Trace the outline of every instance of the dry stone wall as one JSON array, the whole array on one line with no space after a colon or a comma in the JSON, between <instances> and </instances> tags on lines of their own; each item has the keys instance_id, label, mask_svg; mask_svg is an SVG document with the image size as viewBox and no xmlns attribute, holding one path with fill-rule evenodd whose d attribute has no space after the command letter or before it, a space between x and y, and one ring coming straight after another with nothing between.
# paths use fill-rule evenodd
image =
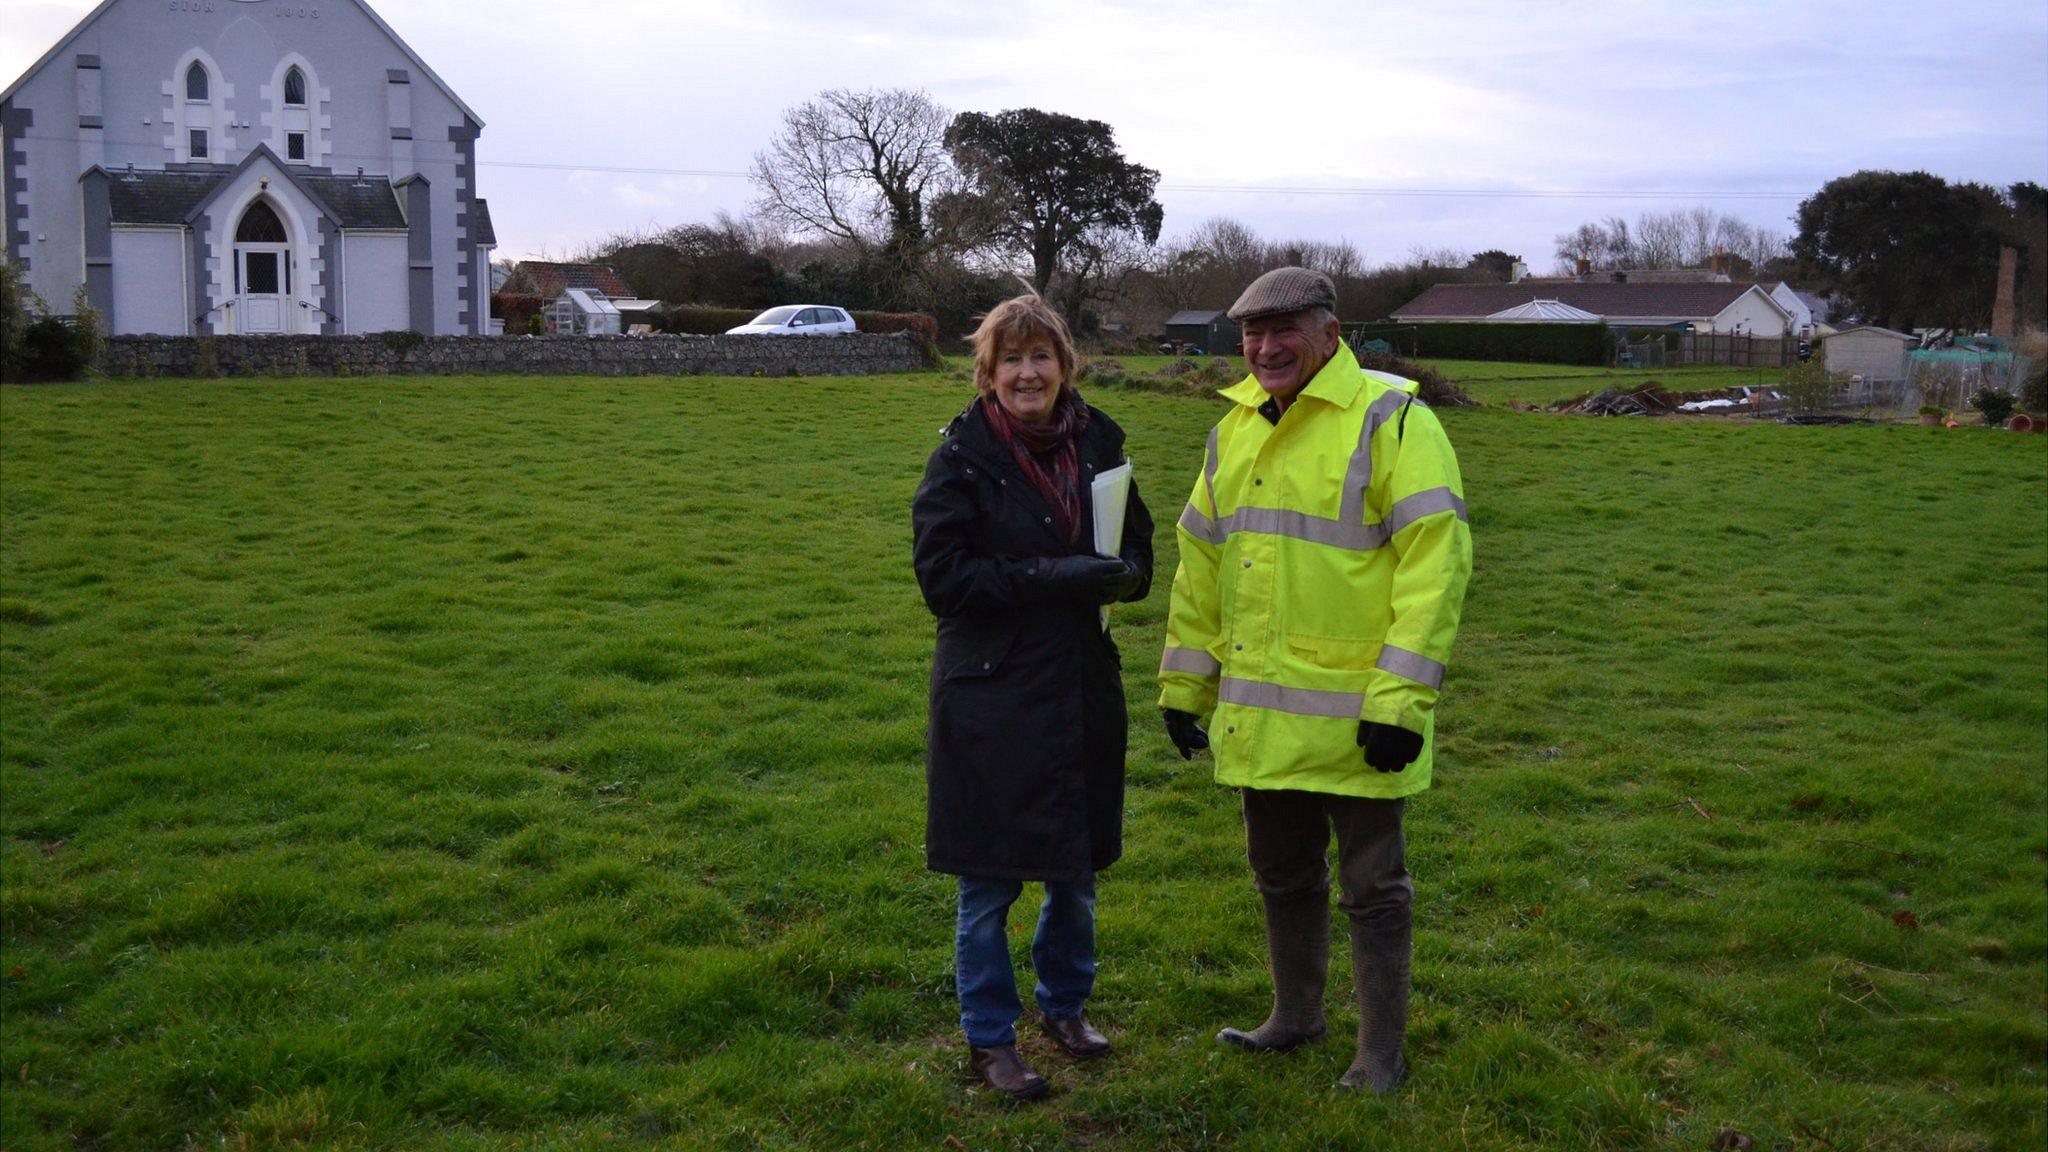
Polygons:
<instances>
[{"instance_id":1,"label":"dry stone wall","mask_svg":"<svg viewBox=\"0 0 2048 1152\"><path fill-rule=\"evenodd\" d=\"M474 374L627 376L640 375L802 376L883 374L919 371L927 367L923 347L907 334L857 334L823 337L661 335L637 337L523 336L513 337L442 336L424 337L409 332L354 336L115 336L108 340L97 365L108 378L169 377L239 377Z\"/></svg>"}]
</instances>

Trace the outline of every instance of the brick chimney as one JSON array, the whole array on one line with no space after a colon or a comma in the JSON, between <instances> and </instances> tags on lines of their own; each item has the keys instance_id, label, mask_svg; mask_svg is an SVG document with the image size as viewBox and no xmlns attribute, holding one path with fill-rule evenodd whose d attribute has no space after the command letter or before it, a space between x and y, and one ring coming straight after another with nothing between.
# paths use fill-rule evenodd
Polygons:
<instances>
[{"instance_id":1,"label":"brick chimney","mask_svg":"<svg viewBox=\"0 0 2048 1152\"><path fill-rule=\"evenodd\" d=\"M1589 276L1591 271L1591 262L1589 258L1583 255L1576 258L1576 274L1579 278L1583 279Z\"/></svg>"},{"instance_id":2,"label":"brick chimney","mask_svg":"<svg viewBox=\"0 0 2048 1152\"><path fill-rule=\"evenodd\" d=\"M2010 339L2017 338L2017 315L2015 303L2017 278L2018 250L2010 246L2001 247L1995 300L1991 320L1990 335Z\"/></svg>"},{"instance_id":3,"label":"brick chimney","mask_svg":"<svg viewBox=\"0 0 2048 1152\"><path fill-rule=\"evenodd\" d=\"M1729 261L1725 250L1717 247L1710 258L1708 271L1717 277L1727 275Z\"/></svg>"}]
</instances>

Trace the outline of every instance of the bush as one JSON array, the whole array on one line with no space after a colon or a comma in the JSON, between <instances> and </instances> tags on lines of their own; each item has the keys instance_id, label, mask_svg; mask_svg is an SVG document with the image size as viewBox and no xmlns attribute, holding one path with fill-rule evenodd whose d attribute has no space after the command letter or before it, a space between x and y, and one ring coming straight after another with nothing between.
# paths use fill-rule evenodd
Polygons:
<instances>
[{"instance_id":1,"label":"bush","mask_svg":"<svg viewBox=\"0 0 2048 1152\"><path fill-rule=\"evenodd\" d=\"M761 310L704 307L700 306L680 306L669 308L658 316L659 329L665 334L718 335L731 328L748 323Z\"/></svg>"},{"instance_id":2,"label":"bush","mask_svg":"<svg viewBox=\"0 0 2048 1152\"><path fill-rule=\"evenodd\" d=\"M2018 397L2019 402L2028 412L2039 413L2048 412L2048 360L2043 360L2036 363L2022 385Z\"/></svg>"},{"instance_id":3,"label":"bush","mask_svg":"<svg viewBox=\"0 0 2048 1152\"><path fill-rule=\"evenodd\" d=\"M1981 413L1985 424L1989 426L2003 426L2011 415L2016 405L2016 398L2013 393L2000 389L1986 387L1978 391L1971 399L1970 404Z\"/></svg>"},{"instance_id":4,"label":"bush","mask_svg":"<svg viewBox=\"0 0 2048 1152\"><path fill-rule=\"evenodd\" d=\"M1826 367L1826 349L1823 345L1816 348L1808 361L1795 363L1787 368L1785 378L1781 387L1787 406L1800 412L1813 413L1824 407L1847 382L1846 376L1828 371Z\"/></svg>"},{"instance_id":5,"label":"bush","mask_svg":"<svg viewBox=\"0 0 2048 1152\"><path fill-rule=\"evenodd\" d=\"M526 333L536 331L536 325L547 302L537 295L506 293L494 293L491 297L491 315L503 321L503 331L509 334Z\"/></svg>"},{"instance_id":6,"label":"bush","mask_svg":"<svg viewBox=\"0 0 2048 1152\"><path fill-rule=\"evenodd\" d=\"M1388 342L1398 354L1416 357L1601 365L1608 363L1612 342L1611 331L1603 324L1437 323L1409 325L1346 325L1345 337L1355 350L1374 338Z\"/></svg>"},{"instance_id":7,"label":"bush","mask_svg":"<svg viewBox=\"0 0 2048 1152\"><path fill-rule=\"evenodd\" d=\"M73 326L62 317L44 316L27 323L23 330L18 354L8 355L6 379L16 382L43 382L83 379L90 363L89 342L80 340Z\"/></svg>"}]
</instances>

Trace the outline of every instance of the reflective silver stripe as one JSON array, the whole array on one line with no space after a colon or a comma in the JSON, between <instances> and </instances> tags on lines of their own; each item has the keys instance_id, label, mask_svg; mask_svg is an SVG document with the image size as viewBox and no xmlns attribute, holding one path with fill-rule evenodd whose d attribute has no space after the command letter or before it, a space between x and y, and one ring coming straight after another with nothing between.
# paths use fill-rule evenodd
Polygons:
<instances>
[{"instance_id":1,"label":"reflective silver stripe","mask_svg":"<svg viewBox=\"0 0 2048 1152\"><path fill-rule=\"evenodd\" d=\"M1203 482L1210 506L1212 516L1220 514L1220 508L1216 500L1214 480L1218 467L1218 458L1220 431L1220 423L1212 427L1207 440L1203 476Z\"/></svg>"},{"instance_id":2,"label":"reflective silver stripe","mask_svg":"<svg viewBox=\"0 0 2048 1152\"><path fill-rule=\"evenodd\" d=\"M1221 529L1212 521L1202 513L1190 502L1185 508L1178 522L1180 526L1198 539L1204 540L1212 544L1220 545L1227 535L1227 531Z\"/></svg>"},{"instance_id":3,"label":"reflective silver stripe","mask_svg":"<svg viewBox=\"0 0 2048 1152\"><path fill-rule=\"evenodd\" d=\"M1344 549L1366 551L1383 546L1389 538L1380 526L1342 522L1291 510L1266 508L1240 508L1218 525L1220 537L1226 537L1233 531L1244 531L1293 538Z\"/></svg>"},{"instance_id":4,"label":"reflective silver stripe","mask_svg":"<svg viewBox=\"0 0 2048 1152\"><path fill-rule=\"evenodd\" d=\"M1390 645L1384 645L1376 664L1377 669L1409 679L1433 689L1440 688L1446 672L1445 665L1421 655Z\"/></svg>"},{"instance_id":5,"label":"reflective silver stripe","mask_svg":"<svg viewBox=\"0 0 2048 1152\"><path fill-rule=\"evenodd\" d=\"M1221 664L1204 650L1168 646L1163 652L1160 668L1160 672L1180 672L1203 676L1215 676L1221 673Z\"/></svg>"},{"instance_id":6,"label":"reflective silver stripe","mask_svg":"<svg viewBox=\"0 0 2048 1152\"><path fill-rule=\"evenodd\" d=\"M1367 409L1362 425L1360 438L1346 471L1339 520L1346 523L1357 523L1363 520L1366 490L1372 479L1372 455L1371 442L1378 428L1413 398L1407 393L1399 390L1389 390Z\"/></svg>"},{"instance_id":7,"label":"reflective silver stripe","mask_svg":"<svg viewBox=\"0 0 2048 1152\"><path fill-rule=\"evenodd\" d=\"M1255 681L1226 677L1220 681L1219 698L1222 702L1307 716L1356 720L1360 718L1364 700L1362 694L1295 688Z\"/></svg>"},{"instance_id":8,"label":"reflective silver stripe","mask_svg":"<svg viewBox=\"0 0 2048 1152\"><path fill-rule=\"evenodd\" d=\"M1460 520L1468 519L1464 501L1446 486L1415 493L1397 502L1381 525L1388 540L1412 523L1425 517L1446 511L1453 511Z\"/></svg>"}]
</instances>

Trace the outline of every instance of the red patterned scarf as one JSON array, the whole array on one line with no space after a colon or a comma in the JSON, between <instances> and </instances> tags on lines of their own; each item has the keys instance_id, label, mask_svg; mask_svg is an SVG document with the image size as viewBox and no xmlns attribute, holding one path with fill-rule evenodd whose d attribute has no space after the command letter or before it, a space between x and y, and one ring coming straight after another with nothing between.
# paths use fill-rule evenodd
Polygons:
<instances>
[{"instance_id":1,"label":"red patterned scarf","mask_svg":"<svg viewBox=\"0 0 2048 1152\"><path fill-rule=\"evenodd\" d=\"M997 439L1008 449L1023 474L1053 510L1056 524L1070 545L1078 539L1081 523L1077 438L1089 423L1089 411L1071 387L1061 387L1050 419L1040 424L1027 424L1013 418L992 394L982 398L985 416Z\"/></svg>"}]
</instances>

